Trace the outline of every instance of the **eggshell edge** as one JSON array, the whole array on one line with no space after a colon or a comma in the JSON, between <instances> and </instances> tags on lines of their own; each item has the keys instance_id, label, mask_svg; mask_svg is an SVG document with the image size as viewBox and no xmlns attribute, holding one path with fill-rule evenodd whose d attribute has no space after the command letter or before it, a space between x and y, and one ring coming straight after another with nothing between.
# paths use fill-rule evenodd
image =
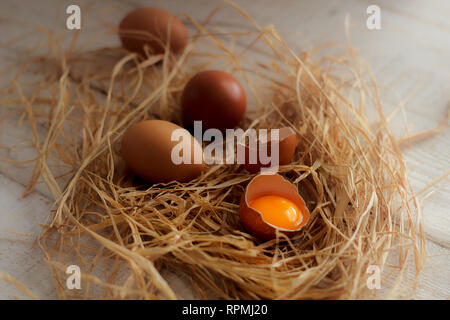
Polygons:
<instances>
[{"instance_id":1,"label":"eggshell edge","mask_svg":"<svg viewBox=\"0 0 450 320\"><path fill-rule=\"evenodd\" d=\"M297 144L297 140L296 135L294 131L291 127L284 127L279 129L280 131L285 130L289 132L284 138L280 139L279 146L280 158L279 165L285 165L289 164L292 160ZM257 163L258 164L244 164L242 165L248 172L253 174L259 172L263 166ZM246 154L249 152L249 148L244 145Z\"/></svg>"},{"instance_id":2,"label":"eggshell edge","mask_svg":"<svg viewBox=\"0 0 450 320\"><path fill-rule=\"evenodd\" d=\"M278 174L262 174L253 178L247 186L241 199L240 208L240 217L242 225L249 233L262 240L271 240L276 238L276 230L278 230L290 238L299 233L302 228L306 225L310 217L310 213L303 198L299 193L296 187L290 182ZM248 205L248 200L247 196L250 189L254 183L260 179L274 179L271 183L265 184L276 190L280 190L275 186L281 184L286 186L289 196L278 191L275 193L287 197L292 201L301 207L303 216L302 221L298 228L295 230L284 229L273 225L267 222L262 218L262 214ZM261 195L269 193L262 191ZM293 196L295 196L295 201L294 201Z\"/></svg>"}]
</instances>

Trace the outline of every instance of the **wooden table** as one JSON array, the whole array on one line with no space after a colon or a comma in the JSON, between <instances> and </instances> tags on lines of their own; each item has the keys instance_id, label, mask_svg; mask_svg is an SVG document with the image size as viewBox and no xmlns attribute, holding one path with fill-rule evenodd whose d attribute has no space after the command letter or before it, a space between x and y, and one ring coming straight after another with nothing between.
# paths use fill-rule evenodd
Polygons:
<instances>
[{"instance_id":1,"label":"wooden table","mask_svg":"<svg viewBox=\"0 0 450 320\"><path fill-rule=\"evenodd\" d=\"M450 24L448 17L450 2L443 0L422 1L418 0L379 1L349 0L340 1L324 0L319 1L293 0L274 1L261 0L236 2L258 21L260 25L274 24L281 35L295 48L307 49L326 41L345 42L344 18L349 17L351 42L372 65L376 77L381 85L395 88L398 95L384 98L387 114L402 106L390 122L398 138L436 126L443 118L450 107ZM40 230L38 223L46 222L52 201L44 185L39 183L34 193L22 199L21 195L31 176L31 168L27 166L17 167L0 161L0 270L9 274L23 283L39 298L57 298L48 266L43 261L40 249L31 245ZM450 217L449 213L450 195L449 177L444 175L450 168L450 130L448 129L433 137L402 148L414 189L418 192L436 178L443 177L439 183L421 193L425 232L427 236L428 259L416 297L420 299L450 299ZM98 34L99 41L93 46L118 46L118 40L101 39L106 30L99 21L99 17L116 26L125 12L136 7L146 5L160 7L175 13L185 13L202 21L218 2L205 0L181 1L149 1L127 0L82 1L50 0L32 1L2 0L0 4L0 40L2 44L28 30L30 26L43 26L56 31L65 30L66 10L68 5L76 2L84 11L81 37ZM12 151L6 147L11 144L29 140L30 128L5 121L0 117L0 157L24 159L29 155L27 149ZM381 9L381 30L368 30L366 26L367 8L370 4L377 4ZM24 43L10 47L0 46L0 66L1 70L15 61L16 53ZM10 283L0 281L0 298L24 297ZM224 10L215 23L223 27L238 26L229 16L230 10ZM190 298L189 289L180 284L175 284L185 297ZM71 38L70 31L66 30L69 42Z\"/></svg>"}]
</instances>

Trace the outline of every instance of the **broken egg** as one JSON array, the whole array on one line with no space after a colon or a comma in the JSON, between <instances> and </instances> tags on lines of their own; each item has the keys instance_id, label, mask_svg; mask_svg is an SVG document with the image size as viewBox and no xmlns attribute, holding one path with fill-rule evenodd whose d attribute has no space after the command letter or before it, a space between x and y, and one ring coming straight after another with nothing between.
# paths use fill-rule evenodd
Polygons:
<instances>
[{"instance_id":1,"label":"broken egg","mask_svg":"<svg viewBox=\"0 0 450 320\"><path fill-rule=\"evenodd\" d=\"M252 179L246 188L240 204L240 216L241 222L245 230L259 239L264 240L270 240L276 238L276 230L280 231L289 237L296 235L308 222L310 214L305 202L294 185L278 174L261 174Z\"/></svg>"},{"instance_id":2,"label":"broken egg","mask_svg":"<svg viewBox=\"0 0 450 320\"><path fill-rule=\"evenodd\" d=\"M278 165L286 165L291 163L297 143L296 135L293 129L289 127L284 127L279 129L278 138L273 138L272 134L269 132L266 139L262 141L260 137L253 145L250 141L248 145L245 145L245 162L242 166L250 173L258 173L262 168L266 168L272 166L274 162L274 157L277 155L272 155L273 145L278 143L278 147L273 150L278 150ZM267 157L273 159L268 163L264 163L261 158L261 149L266 150ZM250 154L254 154L253 161Z\"/></svg>"},{"instance_id":3,"label":"broken egg","mask_svg":"<svg viewBox=\"0 0 450 320\"><path fill-rule=\"evenodd\" d=\"M119 34L123 47L128 50L146 56L145 51L145 46L150 54L159 54L164 53L167 43L168 43L172 52L177 53L184 49L188 40L188 33L186 28L182 21L168 12L161 9L148 7L144 7L133 10L124 17L120 23L119 28Z\"/></svg>"}]
</instances>

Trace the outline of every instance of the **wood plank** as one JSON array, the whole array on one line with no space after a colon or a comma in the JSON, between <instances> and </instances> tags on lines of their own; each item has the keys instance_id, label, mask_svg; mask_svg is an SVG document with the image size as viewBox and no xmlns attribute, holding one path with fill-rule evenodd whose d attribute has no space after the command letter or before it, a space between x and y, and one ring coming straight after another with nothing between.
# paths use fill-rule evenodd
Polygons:
<instances>
[{"instance_id":1,"label":"wood plank","mask_svg":"<svg viewBox=\"0 0 450 320\"><path fill-rule=\"evenodd\" d=\"M56 293L54 289L54 285L49 267L44 261L42 253L39 247L34 245L36 236L42 231L38 224L48 222L49 212L51 202L41 195L35 193L25 198L20 197L25 188L16 182L3 176L5 175L0 175L0 201L1 205L0 214L0 271L7 273L22 283L39 298L56 298ZM15 297L26 298L21 292L17 291L15 287L5 281L0 281L0 299L11 299Z\"/></svg>"}]
</instances>

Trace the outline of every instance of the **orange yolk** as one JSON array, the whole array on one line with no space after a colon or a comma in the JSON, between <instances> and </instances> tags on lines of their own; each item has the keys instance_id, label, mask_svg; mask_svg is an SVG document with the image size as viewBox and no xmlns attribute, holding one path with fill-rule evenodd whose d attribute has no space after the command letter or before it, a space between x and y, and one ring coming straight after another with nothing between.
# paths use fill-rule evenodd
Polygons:
<instances>
[{"instance_id":1,"label":"orange yolk","mask_svg":"<svg viewBox=\"0 0 450 320\"><path fill-rule=\"evenodd\" d=\"M274 226L285 229L296 230L303 220L302 212L296 204L288 199L277 195L267 195L255 199L249 202L250 207L260 212L264 221Z\"/></svg>"}]
</instances>

